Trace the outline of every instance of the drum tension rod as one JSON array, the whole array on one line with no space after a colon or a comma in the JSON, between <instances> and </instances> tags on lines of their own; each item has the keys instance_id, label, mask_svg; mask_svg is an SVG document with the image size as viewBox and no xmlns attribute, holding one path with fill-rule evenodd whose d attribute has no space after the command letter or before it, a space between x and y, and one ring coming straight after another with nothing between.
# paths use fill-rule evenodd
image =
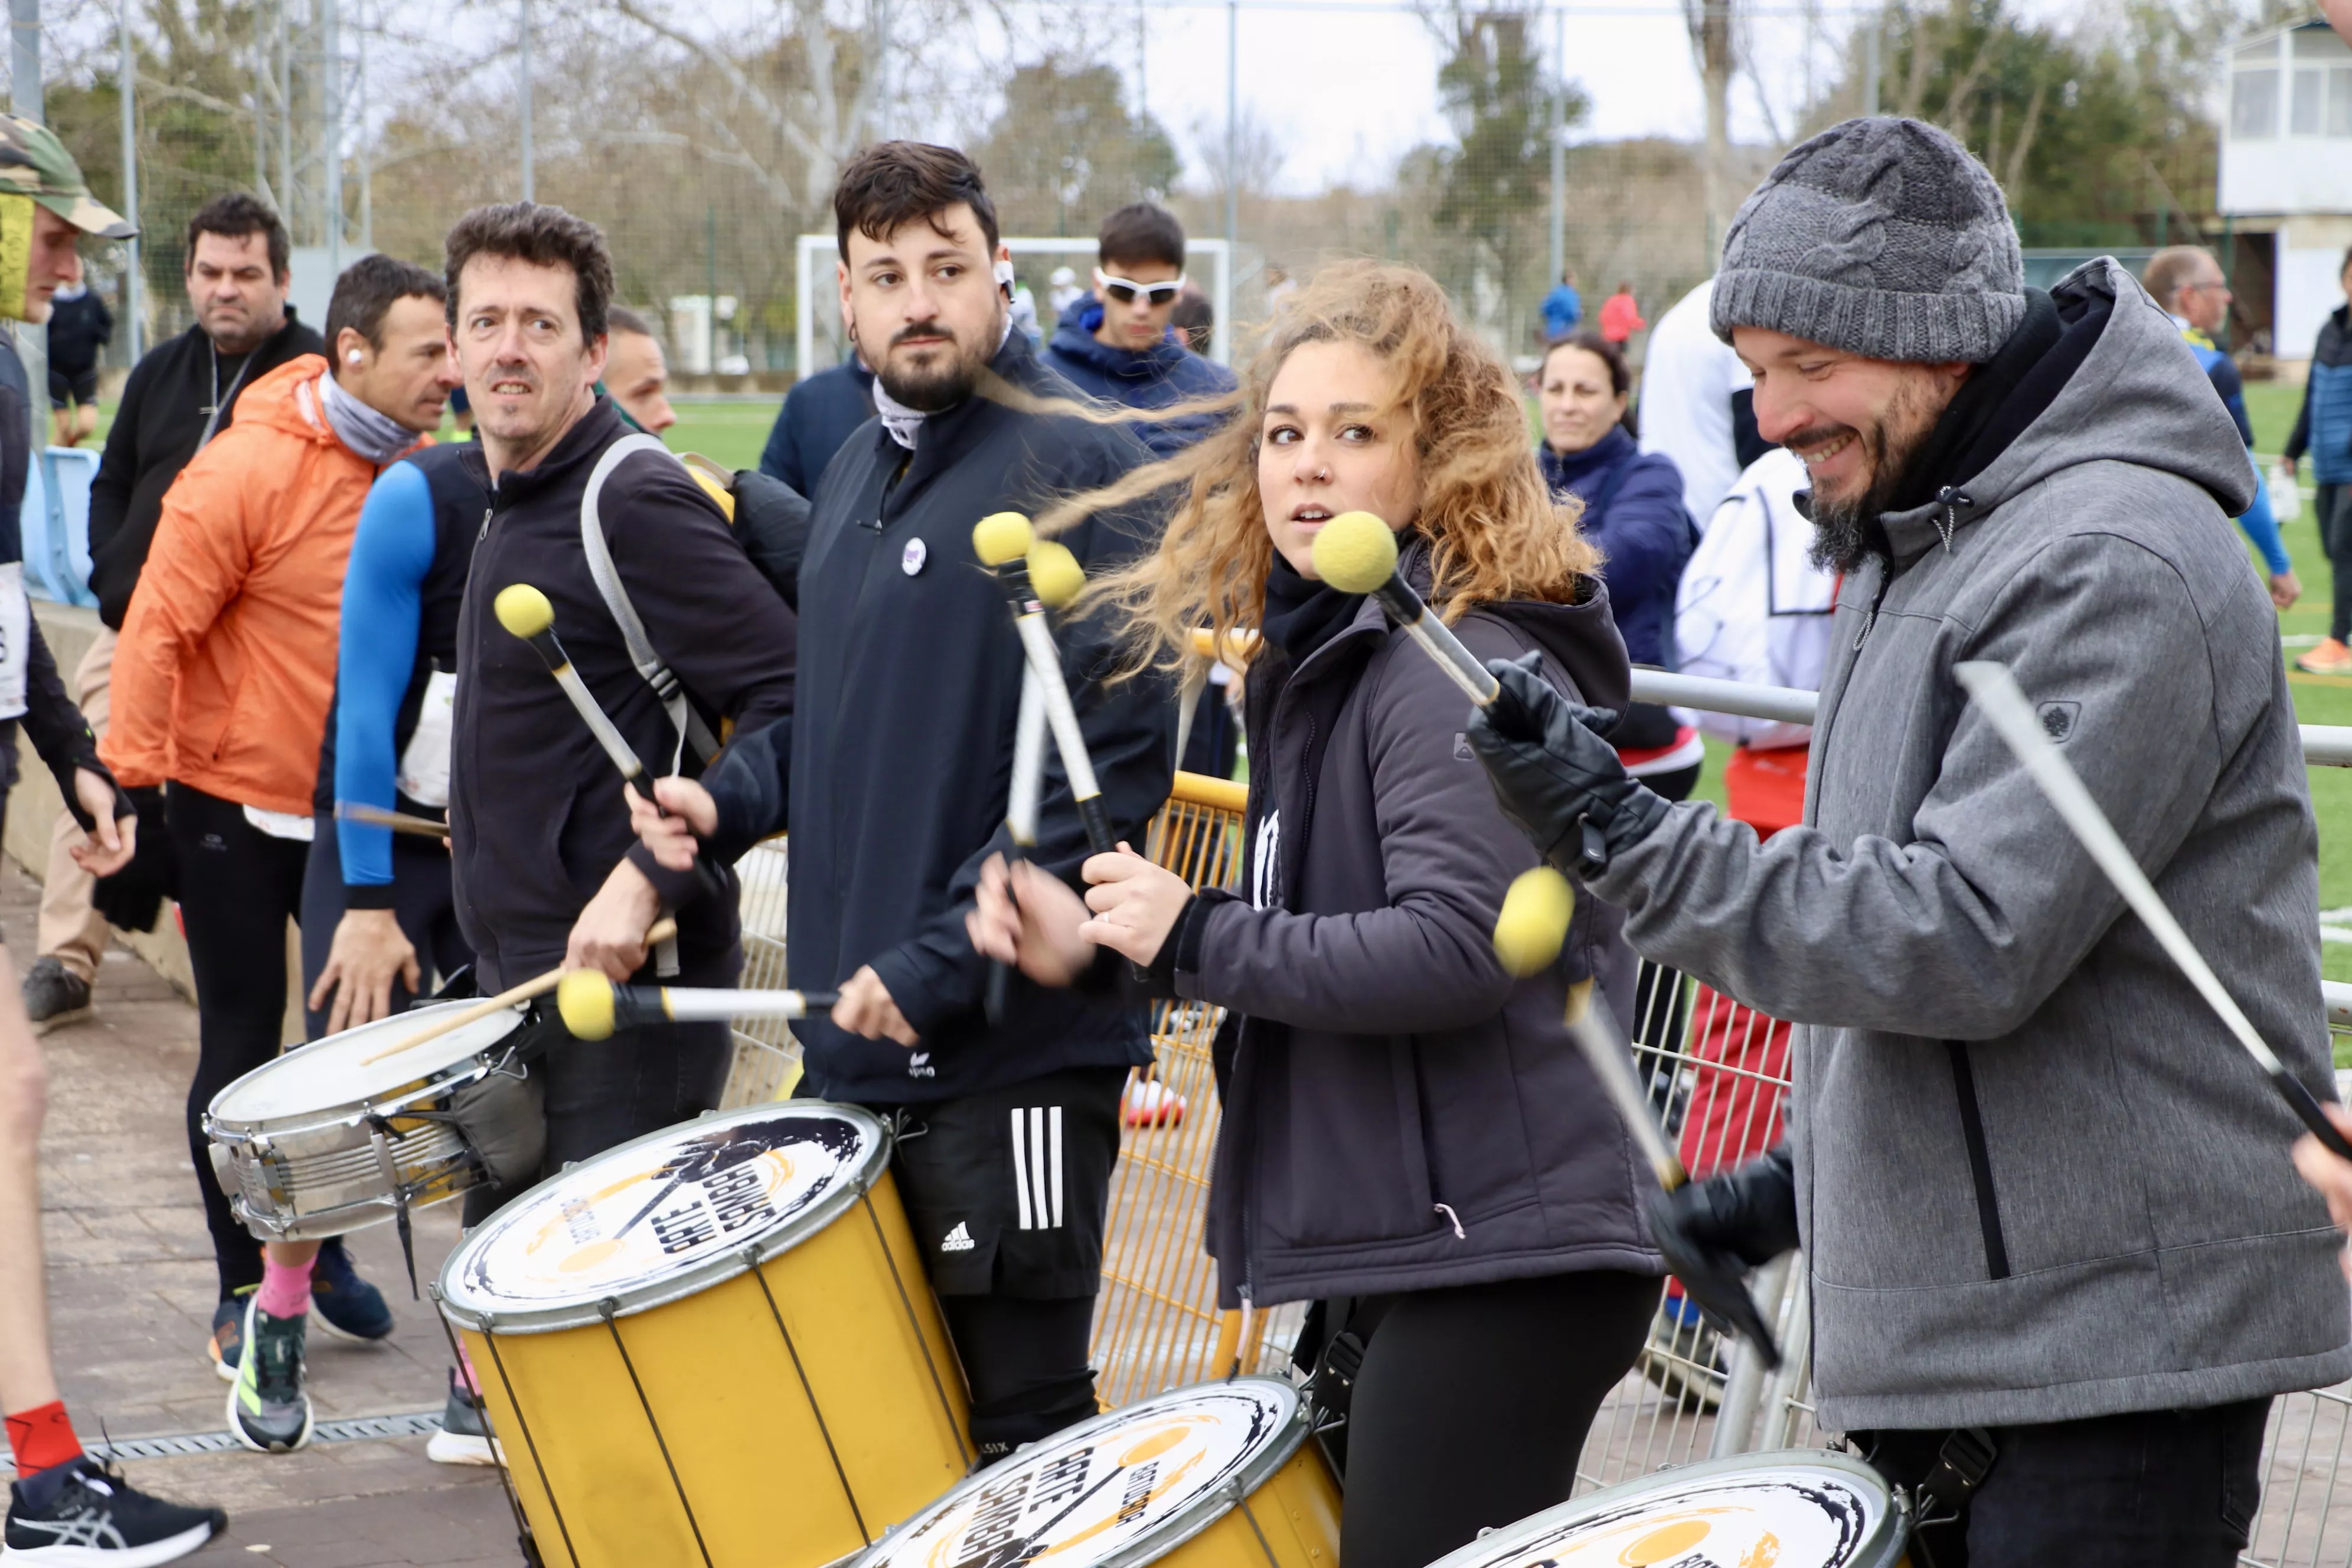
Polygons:
<instances>
[{"instance_id":1,"label":"drum tension rod","mask_svg":"<svg viewBox=\"0 0 2352 1568\"><path fill-rule=\"evenodd\" d=\"M1251 1508L1240 1481L1237 1478L1227 1482L1224 1489L1231 1503L1239 1510L1249 1525L1270 1568L1281 1568L1281 1564L1273 1551Z\"/></svg>"},{"instance_id":2,"label":"drum tension rod","mask_svg":"<svg viewBox=\"0 0 2352 1568\"><path fill-rule=\"evenodd\" d=\"M739 1255L761 1289L782 1338L843 1490L862 1541L870 1547L873 1541L822 1409L815 1398L791 1332L782 1320L780 1310L761 1269L758 1242L748 1243Z\"/></svg>"},{"instance_id":3,"label":"drum tension rod","mask_svg":"<svg viewBox=\"0 0 2352 1568\"><path fill-rule=\"evenodd\" d=\"M481 1312L478 1327L510 1407L514 1411L544 1496L556 1521L572 1568L580 1568L581 1560L570 1536L555 1489L550 1481L520 1400L504 1368L502 1356L499 1351L494 1318L489 1312Z\"/></svg>"},{"instance_id":4,"label":"drum tension rod","mask_svg":"<svg viewBox=\"0 0 2352 1568\"><path fill-rule=\"evenodd\" d=\"M415 1268L408 1189L402 1180L390 1151L391 1130L383 1116L371 1110L364 1117L370 1131L370 1140L382 1173L390 1188L395 1211L395 1222L413 1300L422 1300Z\"/></svg>"},{"instance_id":5,"label":"drum tension rod","mask_svg":"<svg viewBox=\"0 0 2352 1568\"><path fill-rule=\"evenodd\" d=\"M543 1560L501 1454L503 1445L494 1435L490 1437L493 1463L499 1475L501 1489L509 1506L518 1531L517 1544L528 1568L543 1568ZM439 1321L451 1353L453 1372L463 1380L468 1363L462 1352L452 1326L441 1309L442 1298L437 1281L434 1291L435 1315ZM478 1389L468 1389L474 1399L486 1405Z\"/></svg>"},{"instance_id":6,"label":"drum tension rod","mask_svg":"<svg viewBox=\"0 0 2352 1568\"><path fill-rule=\"evenodd\" d=\"M619 1303L617 1298L608 1296L596 1303L596 1309L603 1320L622 1359L688 1520L705 1568L712 1568L712 1561L694 1511L640 1381L617 1329L616 1315Z\"/></svg>"}]
</instances>

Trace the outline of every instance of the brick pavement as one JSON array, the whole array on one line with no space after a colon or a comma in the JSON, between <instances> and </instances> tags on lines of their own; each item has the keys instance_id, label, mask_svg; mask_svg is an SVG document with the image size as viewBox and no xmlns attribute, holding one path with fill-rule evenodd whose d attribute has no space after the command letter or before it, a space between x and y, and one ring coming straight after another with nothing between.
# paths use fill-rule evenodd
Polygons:
<instances>
[{"instance_id":1,"label":"brick pavement","mask_svg":"<svg viewBox=\"0 0 2352 1568\"><path fill-rule=\"evenodd\" d=\"M55 1353L65 1398L79 1432L121 1438L222 1431L227 1392L205 1354L216 1279L184 1132L184 1102L197 1053L194 1009L145 965L118 946L100 968L95 1019L46 1037L52 1091L43 1145L44 1212ZM316 1445L298 1455L267 1458L241 1450L125 1463L135 1485L183 1500L217 1503L232 1515L228 1536L189 1560L191 1563L267 1563L295 1568L365 1568L377 1563L455 1568L518 1563L511 1518L491 1471L429 1463L422 1437ZM310 1334L311 1381L319 1419L439 1409L448 1352L428 1303L410 1301L396 1238L387 1225L352 1238L360 1269L392 1297L398 1325L387 1342L365 1346ZM0 861L0 913L19 964L28 963L38 886L12 861ZM418 1278L428 1281L457 1238L454 1205L417 1216Z\"/></svg>"}]
</instances>

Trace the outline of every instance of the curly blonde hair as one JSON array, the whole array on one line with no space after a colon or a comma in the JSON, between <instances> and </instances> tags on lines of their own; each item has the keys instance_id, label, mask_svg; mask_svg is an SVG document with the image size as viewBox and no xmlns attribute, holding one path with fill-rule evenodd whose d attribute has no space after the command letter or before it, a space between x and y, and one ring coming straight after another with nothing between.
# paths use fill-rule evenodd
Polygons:
<instances>
[{"instance_id":1,"label":"curly blonde hair","mask_svg":"<svg viewBox=\"0 0 2352 1568\"><path fill-rule=\"evenodd\" d=\"M1475 605L1509 599L1574 603L1586 595L1601 557L1578 529L1579 503L1553 500L1538 468L1520 389L1498 356L1458 321L1444 291L1428 275L1410 267L1354 260L1324 268L1286 300L1234 395L1200 407L1231 411L1217 432L1171 458L1139 469L1113 487L1062 501L1037 515L1039 531L1048 533L1090 513L1178 486L1181 494L1156 552L1092 586L1087 600L1120 609L1137 643L1138 667L1181 667L1191 655L1194 628L1213 626L1222 647L1230 632L1260 625L1274 552L1257 488L1258 441L1271 384L1288 356L1303 344L1357 342L1391 369L1389 409L1407 416L1423 495L1413 526L1432 545L1433 601L1449 624ZM1153 416L1193 412L1190 405Z\"/></svg>"}]
</instances>

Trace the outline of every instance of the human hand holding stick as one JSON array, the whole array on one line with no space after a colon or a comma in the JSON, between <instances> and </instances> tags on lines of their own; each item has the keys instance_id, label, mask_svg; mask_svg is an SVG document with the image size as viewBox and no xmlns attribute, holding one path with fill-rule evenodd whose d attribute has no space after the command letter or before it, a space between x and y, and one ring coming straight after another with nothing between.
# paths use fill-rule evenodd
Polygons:
<instances>
[{"instance_id":1,"label":"human hand holding stick","mask_svg":"<svg viewBox=\"0 0 2352 1568\"><path fill-rule=\"evenodd\" d=\"M364 1067L430 1042L465 1026L556 990L567 971L560 966L443 1019L438 1019L407 1037L361 1058L361 1065ZM644 934L648 947L668 940L677 934L676 920L666 917L653 924Z\"/></svg>"}]
</instances>

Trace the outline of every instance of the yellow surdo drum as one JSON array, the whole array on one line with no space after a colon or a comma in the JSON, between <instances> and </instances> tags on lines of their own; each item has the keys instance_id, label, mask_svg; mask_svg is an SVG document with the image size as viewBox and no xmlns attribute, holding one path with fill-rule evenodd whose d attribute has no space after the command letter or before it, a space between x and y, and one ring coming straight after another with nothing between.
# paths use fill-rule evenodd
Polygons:
<instances>
[{"instance_id":1,"label":"yellow surdo drum","mask_svg":"<svg viewBox=\"0 0 2352 1568\"><path fill-rule=\"evenodd\" d=\"M851 1568L1016 1568L1030 1563L1061 1568L1336 1568L1340 1498L1317 1444L1307 1443L1308 1415L1290 1384L1265 1377L1237 1377L1151 1396L1063 1431L977 1475L908 1521Z\"/></svg>"},{"instance_id":2,"label":"yellow surdo drum","mask_svg":"<svg viewBox=\"0 0 2352 1568\"><path fill-rule=\"evenodd\" d=\"M1907 1503L1870 1467L1842 1454L1813 1450L1790 1450L1744 1455L1673 1469L1600 1490L1488 1533L1439 1561L1433 1568L1900 1568L1912 1523Z\"/></svg>"},{"instance_id":3,"label":"yellow surdo drum","mask_svg":"<svg viewBox=\"0 0 2352 1568\"><path fill-rule=\"evenodd\" d=\"M477 1371L516 1494L549 1568L648 1568L655 1563L809 1568L854 1553L961 1477L969 1466L962 1381L888 1172L888 1136L879 1121L858 1108L801 1100L712 1114L619 1146L538 1184L479 1226L445 1264L436 1291Z\"/></svg>"}]
</instances>

